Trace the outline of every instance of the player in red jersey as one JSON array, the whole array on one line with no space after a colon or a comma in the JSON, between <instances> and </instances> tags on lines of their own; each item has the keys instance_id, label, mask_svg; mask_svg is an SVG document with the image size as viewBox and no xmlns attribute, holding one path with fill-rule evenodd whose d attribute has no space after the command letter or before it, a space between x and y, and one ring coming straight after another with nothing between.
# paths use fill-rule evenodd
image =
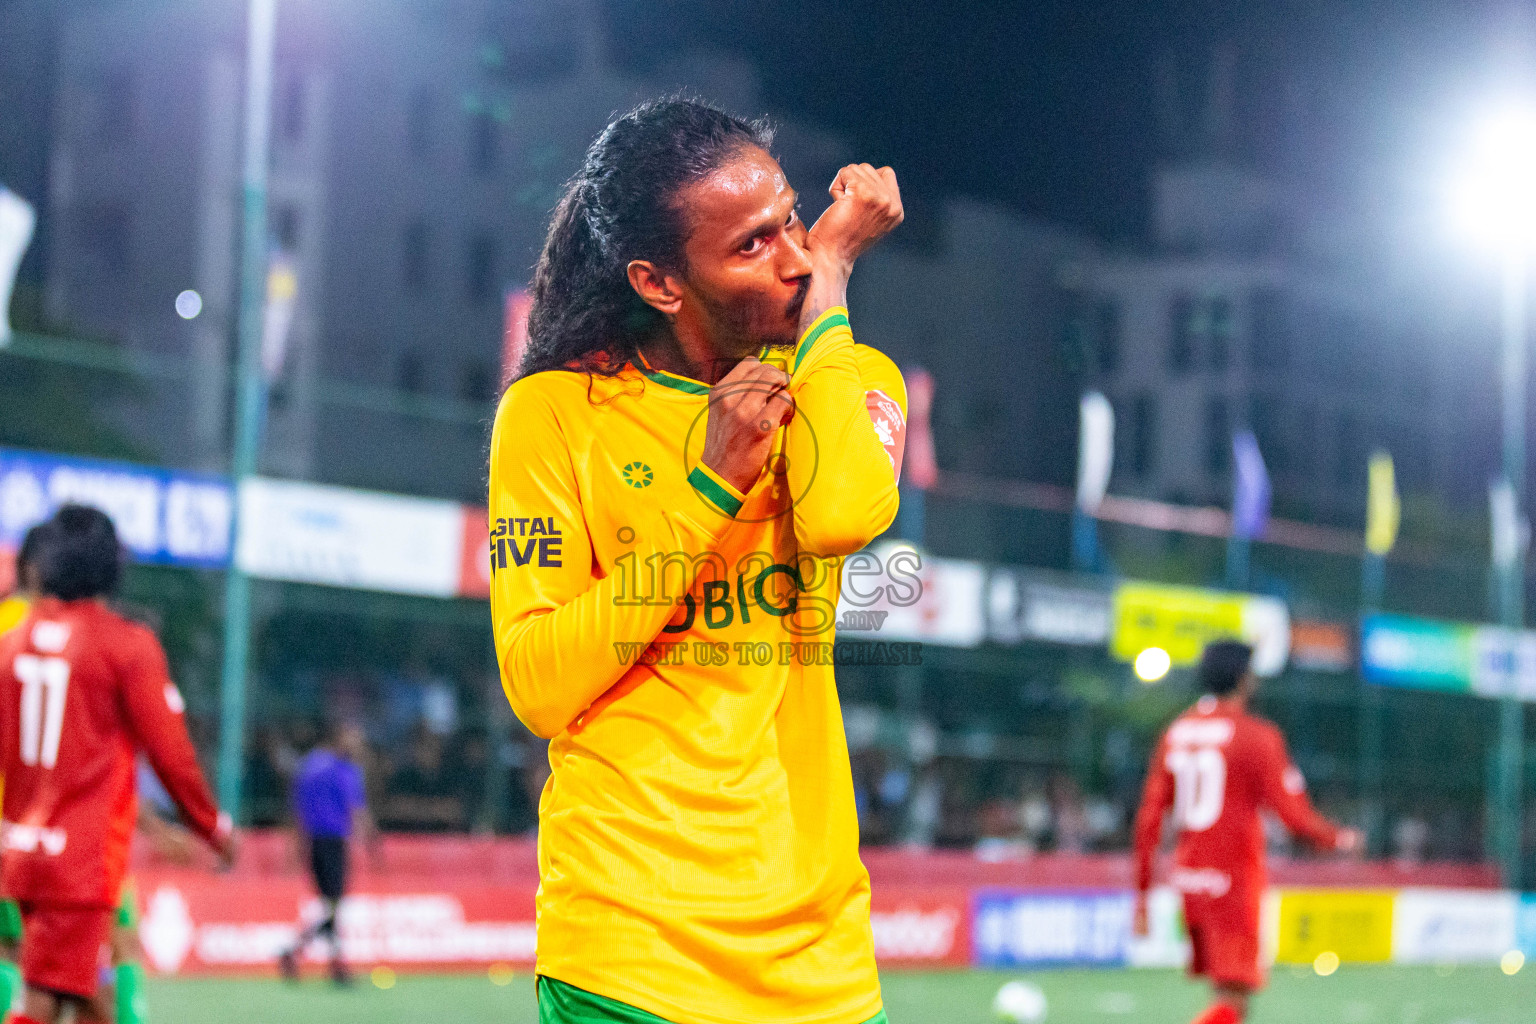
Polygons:
<instances>
[{"instance_id":1,"label":"player in red jersey","mask_svg":"<svg viewBox=\"0 0 1536 1024\"><path fill-rule=\"evenodd\" d=\"M20 903L24 926L20 963L26 986L24 1007L14 1024L51 1024L72 1007L78 1021L109 1021L112 1013L96 999L136 818L135 753L142 748L190 827L229 862L235 843L227 816L220 815L203 778L183 720L181 696L169 678L165 656L152 632L111 612L101 600L115 589L123 556L110 518L96 509L67 504L48 523L37 566L42 595L21 625L0 640L0 767L5 779L0 855L6 892Z\"/></svg>"},{"instance_id":2,"label":"player in red jersey","mask_svg":"<svg viewBox=\"0 0 1536 1024\"><path fill-rule=\"evenodd\" d=\"M1355 852L1363 845L1360 832L1331 824L1314 810L1306 794L1304 778L1291 762L1281 732L1271 723L1249 714L1246 707L1258 683L1251 669L1252 647L1233 641L1217 641L1206 648L1198 672L1205 696L1170 726L1154 753L1135 827L1136 904L1134 929L1139 936L1147 933L1146 898L1165 815L1171 808L1178 839L1171 884L1183 893L1187 928L1192 947L1191 973L1210 979L1215 1000L1194 1024L1235 1024L1245 1019L1250 995L1264 984L1259 947L1260 903L1267 881L1262 810L1272 810L1291 832L1319 849Z\"/></svg>"}]
</instances>

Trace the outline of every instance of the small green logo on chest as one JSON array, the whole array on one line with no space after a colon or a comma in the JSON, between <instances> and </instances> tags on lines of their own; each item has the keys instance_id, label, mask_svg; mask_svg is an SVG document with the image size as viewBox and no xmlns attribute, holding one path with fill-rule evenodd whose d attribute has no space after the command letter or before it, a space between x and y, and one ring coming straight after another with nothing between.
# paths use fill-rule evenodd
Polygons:
<instances>
[{"instance_id":1,"label":"small green logo on chest","mask_svg":"<svg viewBox=\"0 0 1536 1024\"><path fill-rule=\"evenodd\" d=\"M638 489L650 486L653 481L653 470L643 462L635 461L623 466L621 472L624 482L630 486Z\"/></svg>"}]
</instances>

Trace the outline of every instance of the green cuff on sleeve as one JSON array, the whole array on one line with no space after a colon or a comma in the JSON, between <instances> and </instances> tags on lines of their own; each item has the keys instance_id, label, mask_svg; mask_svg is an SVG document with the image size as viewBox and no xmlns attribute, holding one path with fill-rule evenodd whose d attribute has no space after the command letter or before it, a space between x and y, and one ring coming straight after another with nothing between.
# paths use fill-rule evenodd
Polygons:
<instances>
[{"instance_id":1,"label":"green cuff on sleeve","mask_svg":"<svg viewBox=\"0 0 1536 1024\"><path fill-rule=\"evenodd\" d=\"M688 482L705 500L728 517L735 518L747 497L701 463L691 471L688 477Z\"/></svg>"}]
</instances>

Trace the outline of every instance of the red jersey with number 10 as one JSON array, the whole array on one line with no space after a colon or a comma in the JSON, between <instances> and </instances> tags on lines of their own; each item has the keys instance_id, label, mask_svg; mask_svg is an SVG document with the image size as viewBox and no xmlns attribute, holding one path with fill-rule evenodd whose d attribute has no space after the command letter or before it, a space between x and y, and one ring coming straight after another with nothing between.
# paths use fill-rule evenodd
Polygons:
<instances>
[{"instance_id":1,"label":"red jersey with number 10","mask_svg":"<svg viewBox=\"0 0 1536 1024\"><path fill-rule=\"evenodd\" d=\"M1163 818L1170 807L1178 839L1172 883L1179 890L1219 898L1232 891L1256 895L1265 885L1263 811L1272 809L1293 834L1317 847L1336 847L1340 831L1314 810L1307 796L1303 777L1291 762L1281 732L1272 723L1247 714L1240 706L1208 696L1170 725L1154 754L1135 826L1136 884L1144 892L1151 884L1153 858L1160 840Z\"/></svg>"},{"instance_id":2,"label":"red jersey with number 10","mask_svg":"<svg viewBox=\"0 0 1536 1024\"><path fill-rule=\"evenodd\" d=\"M225 827L203 777L182 717L183 702L168 673L165 655L153 634L93 600L66 603L45 598L16 629L0 637L0 770L4 773L3 830L0 834L6 895L21 901L114 906L119 897L136 817L135 754L141 748L193 831L207 839Z\"/></svg>"}]
</instances>

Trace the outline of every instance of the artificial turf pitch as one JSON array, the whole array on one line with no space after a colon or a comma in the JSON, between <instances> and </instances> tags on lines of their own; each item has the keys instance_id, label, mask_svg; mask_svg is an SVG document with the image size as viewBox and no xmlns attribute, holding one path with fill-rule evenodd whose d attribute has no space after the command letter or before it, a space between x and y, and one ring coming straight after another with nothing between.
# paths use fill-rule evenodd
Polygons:
<instances>
[{"instance_id":1,"label":"artificial turf pitch","mask_svg":"<svg viewBox=\"0 0 1536 1024\"><path fill-rule=\"evenodd\" d=\"M363 974L351 989L337 990L317 977L294 986L267 979L196 979L152 981L147 991L152 1024L310 1024L536 1024L532 976L521 972L501 986L484 974L380 976L390 987L381 989ZM1318 977L1309 969L1278 967L1250 1017L1250 1024L1525 1024L1536 1022L1536 964L1509 978L1493 967L1344 966L1330 977ZM1051 1003L1046 1024L1186 1024L1203 1006L1205 990L1173 971L887 972L881 977L890 1024L997 1024L990 1007L997 988L1012 977L1027 978L1042 987Z\"/></svg>"}]
</instances>

